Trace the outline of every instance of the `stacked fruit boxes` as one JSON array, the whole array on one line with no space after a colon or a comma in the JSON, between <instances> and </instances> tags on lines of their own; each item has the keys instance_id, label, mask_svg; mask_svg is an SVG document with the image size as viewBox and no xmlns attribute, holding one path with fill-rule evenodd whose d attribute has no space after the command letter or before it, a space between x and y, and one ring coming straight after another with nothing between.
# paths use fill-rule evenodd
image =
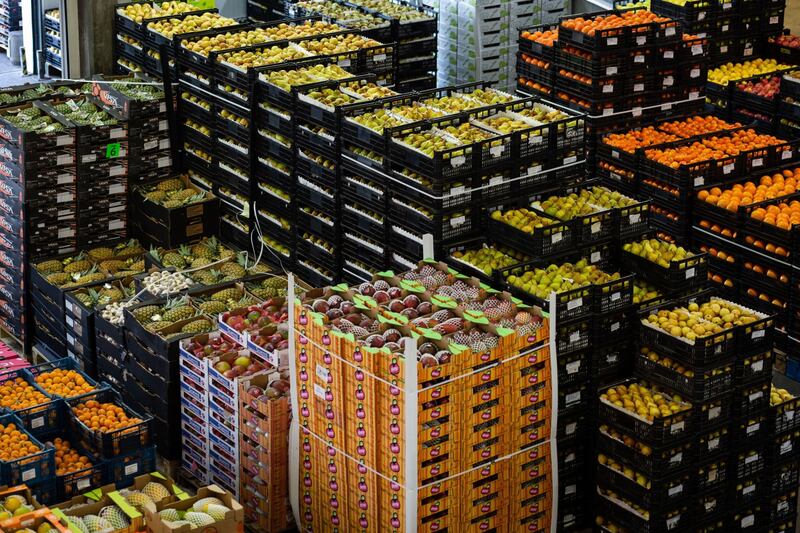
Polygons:
<instances>
[{"instance_id":1,"label":"stacked fruit boxes","mask_svg":"<svg viewBox=\"0 0 800 533\"><path fill-rule=\"evenodd\" d=\"M5 304L2 309L3 328L23 343L27 350L31 346L33 317L25 314L30 307L27 271L30 261L75 250L77 243L74 227L77 215L76 194L77 175L74 148L76 141L76 132L63 117L50 114L37 101L4 109L0 118L0 143L2 183L2 237L0 243ZM25 117L47 124L50 131L41 131L26 125ZM49 329L63 337L63 327L53 320Z\"/></svg>"},{"instance_id":2,"label":"stacked fruit boxes","mask_svg":"<svg viewBox=\"0 0 800 533\"><path fill-rule=\"evenodd\" d=\"M632 127L660 118L691 113L701 108L707 67L708 39L685 36L677 22L669 19L654 22L655 14L640 10L603 12L584 17L595 22L611 18L617 20L619 26L598 31L592 35L575 29L577 15L563 16L557 27L542 26L521 30L520 35L520 48L526 55L518 64L518 89L526 93L541 95L588 114L587 129L589 136L587 163L593 168L599 136L611 129L619 129L622 122Z\"/></svg>"},{"instance_id":3,"label":"stacked fruit boxes","mask_svg":"<svg viewBox=\"0 0 800 533\"><path fill-rule=\"evenodd\" d=\"M111 109L123 120L127 122L128 128L126 141L128 146L128 185L147 182L166 176L172 172L171 142L167 119L167 104L162 86L156 82L144 76L119 78L100 77L93 82L92 95L107 109Z\"/></svg>"},{"instance_id":4,"label":"stacked fruit boxes","mask_svg":"<svg viewBox=\"0 0 800 533\"><path fill-rule=\"evenodd\" d=\"M797 481L800 474L800 461L798 457L798 438L800 438L800 429L794 415L798 407L798 399L773 386L770 395L770 403L768 424L770 432L767 442L766 467L764 476L767 482L761 510L763 514L760 518L763 523L767 523L776 531L783 529L788 530L795 525L797 510Z\"/></svg>"},{"instance_id":5,"label":"stacked fruit boxes","mask_svg":"<svg viewBox=\"0 0 800 533\"><path fill-rule=\"evenodd\" d=\"M0 5L0 46L8 52L9 42L9 38L10 32L21 30L22 8L20 0L4 0Z\"/></svg>"},{"instance_id":6,"label":"stacked fruit boxes","mask_svg":"<svg viewBox=\"0 0 800 533\"><path fill-rule=\"evenodd\" d=\"M740 58L752 58L766 41L767 37L780 34L782 30L786 5L785 1L781 0L762 3L753 1L735 2L719 2L703 0L696 0L683 3L671 2L667 0L653 0L650 5L651 11L679 20L687 33L709 38L711 45L711 65L718 65Z\"/></svg>"},{"instance_id":7,"label":"stacked fruit boxes","mask_svg":"<svg viewBox=\"0 0 800 533\"><path fill-rule=\"evenodd\" d=\"M506 292L482 299L477 279L460 276L442 264L426 263L400 275L388 273L350 289L339 287L309 291L295 309L296 362L293 367L295 413L300 427L300 517L304 528L311 523L341 523L360 530L403 530L436 531L445 528L478 531L501 527L547 529L551 526L551 503L553 499L551 455L551 375L547 320L538 308L516 304ZM418 351L411 351L411 339L405 339L405 358L400 347L409 328L434 326L434 330L418 338ZM433 312L429 299L450 301L454 307ZM478 322L468 333L462 328L472 319L460 312L462 304ZM404 307L403 315L412 318L405 327L397 318L398 305ZM390 329L379 332L378 317L390 319ZM452 354L450 341L465 345L465 351ZM494 328L514 316L512 329ZM410 500L405 487L421 487ZM475 308L477 297L486 314ZM417 388L416 399L406 396ZM410 517L417 524L403 525Z\"/></svg>"},{"instance_id":8,"label":"stacked fruit boxes","mask_svg":"<svg viewBox=\"0 0 800 533\"><path fill-rule=\"evenodd\" d=\"M394 74L394 88L399 92L434 88L436 84L437 48L437 19L435 11L400 0L363 0L346 4L342 2L303 1L288 5L291 15L317 14L329 17L338 24L349 29L361 31L363 35L373 38L381 42L395 42L396 68Z\"/></svg>"},{"instance_id":9,"label":"stacked fruit boxes","mask_svg":"<svg viewBox=\"0 0 800 533\"><path fill-rule=\"evenodd\" d=\"M629 380L604 391L600 398L600 449L598 473L598 493L608 505L597 507L602 520L622 527L636 529L648 511L650 523L663 524L669 529L692 530L700 524L713 527L719 521L739 521L741 516L758 515L757 526L766 526L760 511L763 495L768 493L764 473L767 463L769 386L771 379L773 328L772 318L732 302L704 294L695 299L677 300L654 307L643 315L640 337L640 350L636 357L635 374L648 382ZM724 317L725 326L715 325L714 318ZM685 319L693 325L677 325Z\"/></svg>"},{"instance_id":10,"label":"stacked fruit boxes","mask_svg":"<svg viewBox=\"0 0 800 533\"><path fill-rule=\"evenodd\" d=\"M288 496L288 437L290 411L288 395L288 381L280 379L280 374L274 372L256 374L239 380L240 425L241 489L240 497L249 523L258 525L258 530L267 533L279 533L291 527L293 522Z\"/></svg>"},{"instance_id":11,"label":"stacked fruit boxes","mask_svg":"<svg viewBox=\"0 0 800 533\"><path fill-rule=\"evenodd\" d=\"M207 380L207 375L205 362L186 349L188 341L181 342L179 361L180 365L180 390L182 441L181 466L184 474L201 485L209 483L209 452ZM207 338L219 338L218 334L212 333Z\"/></svg>"}]
</instances>

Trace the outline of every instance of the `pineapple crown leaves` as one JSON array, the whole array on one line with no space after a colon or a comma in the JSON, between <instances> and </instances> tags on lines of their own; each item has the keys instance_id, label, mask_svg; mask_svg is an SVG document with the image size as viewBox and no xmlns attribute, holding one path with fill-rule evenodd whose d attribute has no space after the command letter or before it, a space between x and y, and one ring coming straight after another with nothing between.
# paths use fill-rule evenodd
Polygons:
<instances>
[{"instance_id":1,"label":"pineapple crown leaves","mask_svg":"<svg viewBox=\"0 0 800 533\"><path fill-rule=\"evenodd\" d=\"M100 298L100 293L96 290L92 288L88 288L86 291L93 305L97 304Z\"/></svg>"},{"instance_id":2,"label":"pineapple crown leaves","mask_svg":"<svg viewBox=\"0 0 800 533\"><path fill-rule=\"evenodd\" d=\"M248 262L248 255L246 251L241 251L236 254L236 260L239 265L245 268L247 268Z\"/></svg>"},{"instance_id":3,"label":"pineapple crown leaves","mask_svg":"<svg viewBox=\"0 0 800 533\"><path fill-rule=\"evenodd\" d=\"M67 258L62 261L62 263L66 265L75 262L85 260L87 257L85 252L81 251L80 253L72 257Z\"/></svg>"},{"instance_id":4,"label":"pineapple crown leaves","mask_svg":"<svg viewBox=\"0 0 800 533\"><path fill-rule=\"evenodd\" d=\"M162 259L162 254L159 248L155 247L151 247L149 251L150 256L154 259L160 263Z\"/></svg>"},{"instance_id":5,"label":"pineapple crown leaves","mask_svg":"<svg viewBox=\"0 0 800 533\"><path fill-rule=\"evenodd\" d=\"M185 257L192 257L193 255L190 247L184 244L179 247L177 251L181 255Z\"/></svg>"},{"instance_id":6,"label":"pineapple crown leaves","mask_svg":"<svg viewBox=\"0 0 800 533\"><path fill-rule=\"evenodd\" d=\"M188 295L185 295L177 298L168 299L164 307L165 310L170 310L178 307L191 305L191 301Z\"/></svg>"},{"instance_id":7,"label":"pineapple crown leaves","mask_svg":"<svg viewBox=\"0 0 800 533\"><path fill-rule=\"evenodd\" d=\"M220 243L215 236L212 236L202 243L209 249L213 256L218 256L219 254Z\"/></svg>"},{"instance_id":8,"label":"pineapple crown leaves","mask_svg":"<svg viewBox=\"0 0 800 533\"><path fill-rule=\"evenodd\" d=\"M74 281L78 281L82 278L88 276L97 272L98 267L94 264L89 270L82 272L76 272L72 274L72 277Z\"/></svg>"}]
</instances>

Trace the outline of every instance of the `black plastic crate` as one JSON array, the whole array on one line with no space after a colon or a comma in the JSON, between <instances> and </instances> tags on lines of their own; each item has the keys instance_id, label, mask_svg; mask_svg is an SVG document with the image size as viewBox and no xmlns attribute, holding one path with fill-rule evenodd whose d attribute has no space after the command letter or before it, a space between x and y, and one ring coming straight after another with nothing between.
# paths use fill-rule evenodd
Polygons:
<instances>
[{"instance_id":1,"label":"black plastic crate","mask_svg":"<svg viewBox=\"0 0 800 533\"><path fill-rule=\"evenodd\" d=\"M740 418L733 418L730 429L734 444L738 447L743 447L750 446L764 442L764 440L769 433L769 420L766 411L760 413L756 413Z\"/></svg>"},{"instance_id":2,"label":"black plastic crate","mask_svg":"<svg viewBox=\"0 0 800 533\"><path fill-rule=\"evenodd\" d=\"M707 458L700 454L696 454L696 459L697 462L692 471L696 478L696 488L698 493L725 488L728 477L728 458L724 456L718 457Z\"/></svg>"},{"instance_id":3,"label":"black plastic crate","mask_svg":"<svg viewBox=\"0 0 800 533\"><path fill-rule=\"evenodd\" d=\"M708 267L707 254L703 253L692 255L682 260L672 260L667 269L645 258L624 250L621 255L621 262L624 268L635 272L645 280L655 286L661 288L686 291L704 287L707 281Z\"/></svg>"},{"instance_id":4,"label":"black plastic crate","mask_svg":"<svg viewBox=\"0 0 800 533\"><path fill-rule=\"evenodd\" d=\"M636 359L635 366L639 375L652 379L694 401L705 401L723 394L729 390L733 383L734 374L733 367L733 358L706 367L687 365L686 370L694 373L689 377L650 359L647 354L639 353Z\"/></svg>"},{"instance_id":5,"label":"black plastic crate","mask_svg":"<svg viewBox=\"0 0 800 533\"><path fill-rule=\"evenodd\" d=\"M772 375L773 359L773 352L771 350L750 355L741 355L735 359L735 380L738 385L745 385L767 379ZM776 416L780 418L780 414L776 412ZM794 412L794 406L790 409ZM800 425L799 421L794 425Z\"/></svg>"},{"instance_id":6,"label":"black plastic crate","mask_svg":"<svg viewBox=\"0 0 800 533\"><path fill-rule=\"evenodd\" d=\"M770 435L767 440L766 445L766 461L772 464L784 464L797 458L800 453L800 428L777 435Z\"/></svg>"},{"instance_id":7,"label":"black plastic crate","mask_svg":"<svg viewBox=\"0 0 800 533\"><path fill-rule=\"evenodd\" d=\"M733 398L733 415L741 417L748 417L755 414L761 414L769 406L770 398L770 385L769 381L763 381L735 388Z\"/></svg>"},{"instance_id":8,"label":"black plastic crate","mask_svg":"<svg viewBox=\"0 0 800 533\"><path fill-rule=\"evenodd\" d=\"M29 441L40 450L18 459L0 462L0 474L5 483L9 486L25 483L32 485L42 482L50 482L55 474L54 449L47 447L33 436L29 434ZM0 424L7 426L12 423L22 432L27 432L19 418L13 414L0 415Z\"/></svg>"},{"instance_id":9,"label":"black plastic crate","mask_svg":"<svg viewBox=\"0 0 800 533\"><path fill-rule=\"evenodd\" d=\"M520 37L518 42L519 50L540 57L551 62L554 58L554 47L545 45L527 38L522 35L526 32L533 34L540 31L543 32L557 30L559 24L545 24L530 27L520 28Z\"/></svg>"},{"instance_id":10,"label":"black plastic crate","mask_svg":"<svg viewBox=\"0 0 800 533\"><path fill-rule=\"evenodd\" d=\"M671 477L693 464L696 459L691 440L660 448L652 449L644 444L636 443L631 447L622 440L631 438L612 429L604 431L601 427L598 435L597 450L599 454L603 454L638 472L646 475L648 479Z\"/></svg>"},{"instance_id":11,"label":"black plastic crate","mask_svg":"<svg viewBox=\"0 0 800 533\"><path fill-rule=\"evenodd\" d=\"M515 227L500 221L490 218L488 222L488 229L500 242L518 250L523 250L535 256L544 257L570 250L574 244L572 226L572 221L563 222L558 221L541 228L536 228L530 235Z\"/></svg>"},{"instance_id":12,"label":"black plastic crate","mask_svg":"<svg viewBox=\"0 0 800 533\"><path fill-rule=\"evenodd\" d=\"M599 466L597 473L597 484L607 490L610 490L646 509L662 508L684 500L693 493L694 481L690 472L676 473L661 479L649 479L650 487L646 488L634 480L628 478L622 473L605 466Z\"/></svg>"},{"instance_id":13,"label":"black plastic crate","mask_svg":"<svg viewBox=\"0 0 800 533\"><path fill-rule=\"evenodd\" d=\"M667 332L651 324L643 322L640 332L640 340L644 345L657 346L667 354L676 356L687 363L695 365L703 365L725 359L736 352L737 347L735 331L729 330L690 341L682 337L674 337ZM660 306L650 310L651 314L659 309Z\"/></svg>"},{"instance_id":14,"label":"black plastic crate","mask_svg":"<svg viewBox=\"0 0 800 533\"><path fill-rule=\"evenodd\" d=\"M695 444L696 452L698 457L703 457L708 459L717 458L721 460L725 458L732 448L733 437L732 433L726 425L715 429L701 429L693 441Z\"/></svg>"},{"instance_id":15,"label":"black plastic crate","mask_svg":"<svg viewBox=\"0 0 800 533\"><path fill-rule=\"evenodd\" d=\"M593 302L594 290L590 284L570 290L560 292L555 294L556 304L556 319L560 321L577 320L584 318L591 314L593 310ZM547 301L525 292L509 284L507 289L524 299L531 300L544 309L549 307L548 301ZM501 271L506 281L509 276L523 274L527 269L524 265L520 265Z\"/></svg>"},{"instance_id":16,"label":"black plastic crate","mask_svg":"<svg viewBox=\"0 0 800 533\"><path fill-rule=\"evenodd\" d=\"M597 513L619 527L624 527L626 531L634 531L642 533L667 533L673 531L691 530L695 525L692 521L695 515L690 509L690 501L676 502L671 505L649 510L649 516L645 517L635 511L629 506L620 505L620 499L604 496L600 494L598 503L602 505L602 510ZM602 532L609 529L601 529Z\"/></svg>"},{"instance_id":17,"label":"black plastic crate","mask_svg":"<svg viewBox=\"0 0 800 533\"><path fill-rule=\"evenodd\" d=\"M563 25L564 20L573 18L582 17L586 19L592 19L599 16L606 16L616 13L613 11L600 11L600 12L581 14L575 14L561 19L558 30L559 30L558 40L575 46L588 51L604 51L619 50L624 48L629 45L629 38L632 28L628 27L622 28L614 28L597 31L591 36L582 32L568 28Z\"/></svg>"},{"instance_id":18,"label":"black plastic crate","mask_svg":"<svg viewBox=\"0 0 800 533\"><path fill-rule=\"evenodd\" d=\"M623 342L604 346L593 345L592 349L591 372L598 386L604 386L617 380L628 373L632 366L632 356L634 352L634 347L626 342Z\"/></svg>"},{"instance_id":19,"label":"black plastic crate","mask_svg":"<svg viewBox=\"0 0 800 533\"><path fill-rule=\"evenodd\" d=\"M776 434L780 434L786 432L800 429L800 418L797 417L800 415L800 397L796 397L776 405L770 405L770 413L771 423L773 427L772 431Z\"/></svg>"},{"instance_id":20,"label":"black plastic crate","mask_svg":"<svg viewBox=\"0 0 800 533\"><path fill-rule=\"evenodd\" d=\"M609 401L601 397L598 410L598 418L607 422L611 426L616 427L637 440L652 446L664 446L676 443L692 434L693 426L693 415L690 409L666 417L659 417L651 422L638 416L633 413L615 406ZM629 379L621 381L616 385L636 383L636 380Z\"/></svg>"},{"instance_id":21,"label":"black plastic crate","mask_svg":"<svg viewBox=\"0 0 800 533\"><path fill-rule=\"evenodd\" d=\"M302 150L298 150L295 162L295 169L298 176L310 180L319 185L334 190L338 189L337 163L333 160L327 160L323 158L316 160L319 156L315 156Z\"/></svg>"}]
</instances>

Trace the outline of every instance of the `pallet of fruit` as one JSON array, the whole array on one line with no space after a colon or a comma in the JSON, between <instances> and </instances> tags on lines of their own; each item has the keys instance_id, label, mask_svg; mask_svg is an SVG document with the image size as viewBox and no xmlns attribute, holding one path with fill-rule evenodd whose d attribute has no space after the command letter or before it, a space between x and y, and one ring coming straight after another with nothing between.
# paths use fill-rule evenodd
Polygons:
<instances>
[{"instance_id":1,"label":"pallet of fruit","mask_svg":"<svg viewBox=\"0 0 800 533\"><path fill-rule=\"evenodd\" d=\"M662 289L688 292L693 289L703 288L707 281L708 267L707 254L690 252L682 247L656 239L645 239L640 241L627 242L623 246L623 252L621 260L622 265L651 284Z\"/></svg>"}]
</instances>

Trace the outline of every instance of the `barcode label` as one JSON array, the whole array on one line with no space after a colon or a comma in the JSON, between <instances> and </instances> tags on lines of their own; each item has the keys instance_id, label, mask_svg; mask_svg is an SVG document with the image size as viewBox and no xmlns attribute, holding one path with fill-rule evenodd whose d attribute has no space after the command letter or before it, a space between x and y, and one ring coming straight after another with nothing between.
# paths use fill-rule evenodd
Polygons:
<instances>
[{"instance_id":1,"label":"barcode label","mask_svg":"<svg viewBox=\"0 0 800 533\"><path fill-rule=\"evenodd\" d=\"M635 214L630 214L629 217L629 224L635 224L639 222L641 218L640 212Z\"/></svg>"},{"instance_id":2,"label":"barcode label","mask_svg":"<svg viewBox=\"0 0 800 533\"><path fill-rule=\"evenodd\" d=\"M756 158L752 160L752 166L755 167L759 167L763 165L763 159L761 158Z\"/></svg>"},{"instance_id":3,"label":"barcode label","mask_svg":"<svg viewBox=\"0 0 800 533\"><path fill-rule=\"evenodd\" d=\"M696 177L694 180L694 185L695 187L704 185L704 177L700 176L702 177Z\"/></svg>"},{"instance_id":4,"label":"barcode label","mask_svg":"<svg viewBox=\"0 0 800 533\"><path fill-rule=\"evenodd\" d=\"M582 303L582 298L577 298L568 302L567 303L567 308L568 310L572 310L582 306L583 302Z\"/></svg>"},{"instance_id":5,"label":"barcode label","mask_svg":"<svg viewBox=\"0 0 800 533\"><path fill-rule=\"evenodd\" d=\"M729 174L735 169L735 165L734 163L730 163L723 166L723 173L725 174Z\"/></svg>"},{"instance_id":6,"label":"barcode label","mask_svg":"<svg viewBox=\"0 0 800 533\"><path fill-rule=\"evenodd\" d=\"M31 480L35 478L36 476L36 470L34 469L28 469L30 470L23 471L21 477L23 482L26 482Z\"/></svg>"},{"instance_id":7,"label":"barcode label","mask_svg":"<svg viewBox=\"0 0 800 533\"><path fill-rule=\"evenodd\" d=\"M138 462L126 466L124 470L126 476L127 475L132 475L138 472L139 470L139 464Z\"/></svg>"},{"instance_id":8,"label":"barcode label","mask_svg":"<svg viewBox=\"0 0 800 533\"><path fill-rule=\"evenodd\" d=\"M170 156L164 156L159 158L157 164L158 168L163 168L169 166L171 162L171 160Z\"/></svg>"},{"instance_id":9,"label":"barcode label","mask_svg":"<svg viewBox=\"0 0 800 533\"><path fill-rule=\"evenodd\" d=\"M31 421L31 427L35 429L38 428L42 427L44 424L44 417L37 417Z\"/></svg>"},{"instance_id":10,"label":"barcode label","mask_svg":"<svg viewBox=\"0 0 800 533\"><path fill-rule=\"evenodd\" d=\"M330 372L326 367L319 365L317 365L315 370L317 377L318 377L323 381L327 383L329 381L330 377Z\"/></svg>"},{"instance_id":11,"label":"barcode label","mask_svg":"<svg viewBox=\"0 0 800 533\"><path fill-rule=\"evenodd\" d=\"M581 393L580 391L576 391L576 392L568 394L565 397L565 401L566 405L568 405L576 402L580 400L581 398Z\"/></svg>"},{"instance_id":12,"label":"barcode label","mask_svg":"<svg viewBox=\"0 0 800 533\"><path fill-rule=\"evenodd\" d=\"M685 274L685 279L689 279L694 277L695 275L695 268L691 268L687 270Z\"/></svg>"},{"instance_id":13,"label":"barcode label","mask_svg":"<svg viewBox=\"0 0 800 533\"><path fill-rule=\"evenodd\" d=\"M672 36L676 34L676 28L673 26L671 26L666 28L665 33L666 36Z\"/></svg>"},{"instance_id":14,"label":"barcode label","mask_svg":"<svg viewBox=\"0 0 800 533\"><path fill-rule=\"evenodd\" d=\"M114 185L110 185L108 190L109 194L109 195L120 194L126 192L126 188L124 184L112 184Z\"/></svg>"},{"instance_id":15,"label":"barcode label","mask_svg":"<svg viewBox=\"0 0 800 533\"><path fill-rule=\"evenodd\" d=\"M320 384L315 384L314 387L314 392L317 397L321 399L325 399L325 388L319 385Z\"/></svg>"},{"instance_id":16,"label":"barcode label","mask_svg":"<svg viewBox=\"0 0 800 533\"><path fill-rule=\"evenodd\" d=\"M125 137L125 130L122 128L115 128L110 131L110 137L111 139L115 139Z\"/></svg>"},{"instance_id":17,"label":"barcode label","mask_svg":"<svg viewBox=\"0 0 800 533\"><path fill-rule=\"evenodd\" d=\"M703 53L703 49L702 45L693 45L691 48L692 55L698 55Z\"/></svg>"}]
</instances>

